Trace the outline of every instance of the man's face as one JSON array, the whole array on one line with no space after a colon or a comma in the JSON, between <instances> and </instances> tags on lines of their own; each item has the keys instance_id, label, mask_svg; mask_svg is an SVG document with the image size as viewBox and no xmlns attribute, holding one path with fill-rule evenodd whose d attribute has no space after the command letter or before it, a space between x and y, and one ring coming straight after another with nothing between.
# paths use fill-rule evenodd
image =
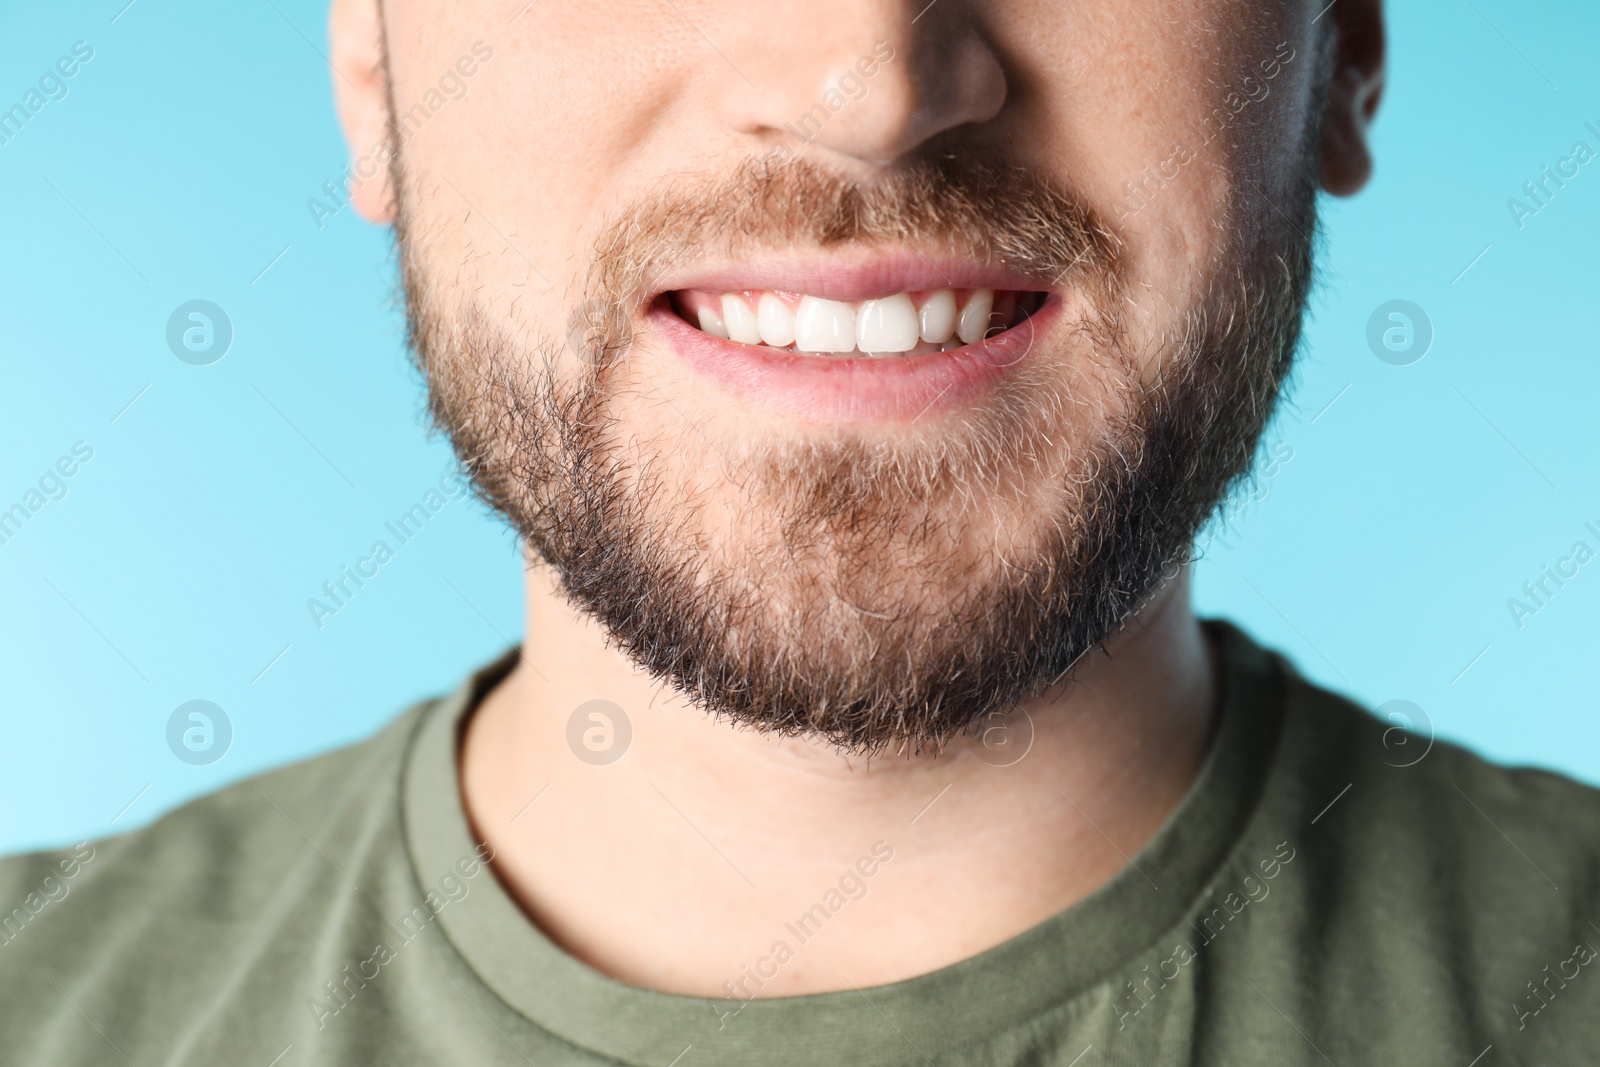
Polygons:
<instances>
[{"instance_id":1,"label":"man's face","mask_svg":"<svg viewBox=\"0 0 1600 1067\"><path fill-rule=\"evenodd\" d=\"M483 489L561 576L564 593L599 619L634 660L731 719L864 749L940 742L984 714L1047 687L1151 593L1249 457L1293 351L1308 273L1330 36L1309 5L1251 0L747 4L710 0L585 5L389 0L381 12L397 165L358 193L370 215L396 211L413 337L435 409ZM358 153L384 136L381 126L347 104L345 119Z\"/></svg>"}]
</instances>

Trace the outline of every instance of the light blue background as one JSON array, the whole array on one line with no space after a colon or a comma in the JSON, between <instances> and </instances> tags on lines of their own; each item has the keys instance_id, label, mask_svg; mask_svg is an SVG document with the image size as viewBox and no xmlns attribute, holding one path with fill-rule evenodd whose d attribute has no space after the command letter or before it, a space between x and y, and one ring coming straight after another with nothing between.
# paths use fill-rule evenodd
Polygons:
<instances>
[{"instance_id":1,"label":"light blue background","mask_svg":"<svg viewBox=\"0 0 1600 1067\"><path fill-rule=\"evenodd\" d=\"M513 537L472 502L452 501L320 630L305 603L438 481L449 450L424 432L421 389L403 349L388 236L345 211L317 230L305 203L345 166L325 72L324 0L98 0L0 6L0 107L8 106L79 39L96 55L0 154L0 389L0 508L8 507L80 439L95 455L0 553L0 850L73 840L137 826L186 799L262 769L365 736L413 700L438 692L521 635L520 567ZM1425 708L1439 733L1502 760L1545 765L1600 783L1599 560L1590 564L1519 630L1505 601L1559 557L1600 518L1596 401L1600 396L1600 160L1590 164L1519 231L1505 202L1582 139L1598 150L1600 7L1591 0L1430 0L1392 5L1391 78L1376 134L1377 178L1361 198L1327 204L1321 283L1291 401L1268 436L1293 452L1237 511L1198 568L1198 601L1291 653L1310 676L1372 704L1403 697ZM203 368L175 360L163 336L172 309L198 296L226 307L237 334L227 358ZM1436 330L1427 358L1402 368L1379 361L1364 341L1369 314L1397 297L1422 305ZM227 756L209 767L180 763L165 743L168 715L191 698L225 707L236 733Z\"/></svg>"}]
</instances>

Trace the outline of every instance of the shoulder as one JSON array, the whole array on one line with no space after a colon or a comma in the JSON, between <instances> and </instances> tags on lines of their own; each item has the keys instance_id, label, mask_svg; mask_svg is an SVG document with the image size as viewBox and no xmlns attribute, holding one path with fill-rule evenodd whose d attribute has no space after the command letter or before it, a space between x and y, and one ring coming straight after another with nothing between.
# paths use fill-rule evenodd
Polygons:
<instances>
[{"instance_id":1,"label":"shoulder","mask_svg":"<svg viewBox=\"0 0 1600 1067\"><path fill-rule=\"evenodd\" d=\"M374 736L350 746L251 777L178 807L139 830L70 847L0 858L0 906L41 886L46 878L68 879L60 892L172 893L185 881L203 882L213 894L229 878L229 872L250 867L252 858L276 842L303 837L313 828L321 833L392 797L404 745L425 705L416 706L389 723Z\"/></svg>"},{"instance_id":2,"label":"shoulder","mask_svg":"<svg viewBox=\"0 0 1600 1067\"><path fill-rule=\"evenodd\" d=\"M400 844L398 792L401 764L416 723L435 702L427 702L404 712L376 735L355 745L239 782L174 810L146 827L119 836L0 860L0 1029L52 1045L54 1027L71 1028L68 992L95 1002L101 1027L109 1017L123 1033L136 1032L150 1019L163 1018L169 1027L189 1007L205 1004L251 968L268 966L297 940L295 929L391 875Z\"/></svg>"},{"instance_id":3,"label":"shoulder","mask_svg":"<svg viewBox=\"0 0 1600 1067\"><path fill-rule=\"evenodd\" d=\"M1299 802L1330 833L1351 832L1367 846L1406 845L1429 855L1451 856L1455 864L1486 862L1493 856L1517 862L1516 878L1549 884L1560 873L1575 890L1593 880L1600 857L1600 789L1551 770L1492 762L1464 746L1438 737L1436 719L1418 705L1398 700L1371 710L1312 684L1290 671L1286 680L1284 734L1286 769L1299 777Z\"/></svg>"},{"instance_id":4,"label":"shoulder","mask_svg":"<svg viewBox=\"0 0 1600 1067\"><path fill-rule=\"evenodd\" d=\"M1384 705L1372 711L1307 682L1285 666L1281 751L1268 786L1271 837L1286 839L1297 854L1300 905L1287 920L1286 938L1303 948L1310 983L1329 1011L1400 1020L1423 1032L1481 1035L1535 1054L1573 1046L1572 1041L1600 1038L1600 966L1592 966L1600 940L1600 790L1566 776L1537 768L1499 765L1437 736L1427 712L1412 706Z\"/></svg>"}]
</instances>

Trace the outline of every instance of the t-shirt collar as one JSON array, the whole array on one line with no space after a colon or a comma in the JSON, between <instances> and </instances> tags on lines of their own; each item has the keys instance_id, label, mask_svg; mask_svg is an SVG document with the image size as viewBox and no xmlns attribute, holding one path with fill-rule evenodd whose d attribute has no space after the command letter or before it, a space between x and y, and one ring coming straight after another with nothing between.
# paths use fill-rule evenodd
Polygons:
<instances>
[{"instance_id":1,"label":"t-shirt collar","mask_svg":"<svg viewBox=\"0 0 1600 1067\"><path fill-rule=\"evenodd\" d=\"M801 996L751 1000L681 996L632 987L606 977L556 946L529 920L499 883L489 878L438 915L446 937L486 986L531 1022L576 1046L625 1063L662 1067L692 1048L695 1067L738 1067L826 1062L923 1063L930 1053L973 1042L1052 1012L1086 1011L1083 995L1178 924L1238 839L1259 797L1276 742L1283 681L1271 657L1230 624L1212 621L1205 624L1223 651L1222 709L1210 752L1186 796L1132 862L1089 897L995 947L937 971L892 984ZM406 754L401 795L407 847L419 884L429 884L425 872L449 869L477 846L460 797L457 750L461 727L480 700L517 664L517 648L474 674L421 718Z\"/></svg>"}]
</instances>

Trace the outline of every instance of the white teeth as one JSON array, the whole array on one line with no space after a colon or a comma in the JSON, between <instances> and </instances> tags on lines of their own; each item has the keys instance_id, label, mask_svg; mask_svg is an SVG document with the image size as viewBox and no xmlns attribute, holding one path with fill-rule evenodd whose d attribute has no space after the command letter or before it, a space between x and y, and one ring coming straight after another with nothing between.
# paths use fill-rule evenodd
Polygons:
<instances>
[{"instance_id":1,"label":"white teeth","mask_svg":"<svg viewBox=\"0 0 1600 1067\"><path fill-rule=\"evenodd\" d=\"M815 354L874 356L921 355L976 344L1016 320L1020 295L988 289L969 290L963 305L952 288L930 290L918 300L908 291L854 304L806 295L797 298L774 291L698 295L693 304L701 332L738 343Z\"/></svg>"},{"instance_id":2,"label":"white teeth","mask_svg":"<svg viewBox=\"0 0 1600 1067\"><path fill-rule=\"evenodd\" d=\"M994 300L994 291L990 289L978 289L973 291L961 311L956 329L957 334L965 344L973 344L982 340L988 331Z\"/></svg>"},{"instance_id":3,"label":"white teeth","mask_svg":"<svg viewBox=\"0 0 1600 1067\"><path fill-rule=\"evenodd\" d=\"M846 353L856 350L855 311L849 304L804 295L800 301L795 318L795 344L800 351L815 353Z\"/></svg>"},{"instance_id":4,"label":"white teeth","mask_svg":"<svg viewBox=\"0 0 1600 1067\"><path fill-rule=\"evenodd\" d=\"M900 293L893 296L864 302L856 313L855 332L855 346L863 352L878 353L901 353L911 351L918 343L918 317L916 309L908 294Z\"/></svg>"},{"instance_id":5,"label":"white teeth","mask_svg":"<svg viewBox=\"0 0 1600 1067\"><path fill-rule=\"evenodd\" d=\"M702 332L724 339L729 339L729 335L721 315L711 305L701 304L698 313L699 327Z\"/></svg>"},{"instance_id":6,"label":"white teeth","mask_svg":"<svg viewBox=\"0 0 1600 1067\"><path fill-rule=\"evenodd\" d=\"M950 340L956 331L957 309L954 292L948 289L941 289L930 294L919 312L920 338L924 341L939 344Z\"/></svg>"},{"instance_id":7,"label":"white teeth","mask_svg":"<svg viewBox=\"0 0 1600 1067\"><path fill-rule=\"evenodd\" d=\"M732 294L725 294L722 298L722 312L728 338L739 343L756 345L763 342L756 314L750 308L743 298Z\"/></svg>"},{"instance_id":8,"label":"white teeth","mask_svg":"<svg viewBox=\"0 0 1600 1067\"><path fill-rule=\"evenodd\" d=\"M784 301L769 291L761 297L758 305L757 316L761 340L765 345L782 348L795 342L795 314Z\"/></svg>"}]
</instances>

